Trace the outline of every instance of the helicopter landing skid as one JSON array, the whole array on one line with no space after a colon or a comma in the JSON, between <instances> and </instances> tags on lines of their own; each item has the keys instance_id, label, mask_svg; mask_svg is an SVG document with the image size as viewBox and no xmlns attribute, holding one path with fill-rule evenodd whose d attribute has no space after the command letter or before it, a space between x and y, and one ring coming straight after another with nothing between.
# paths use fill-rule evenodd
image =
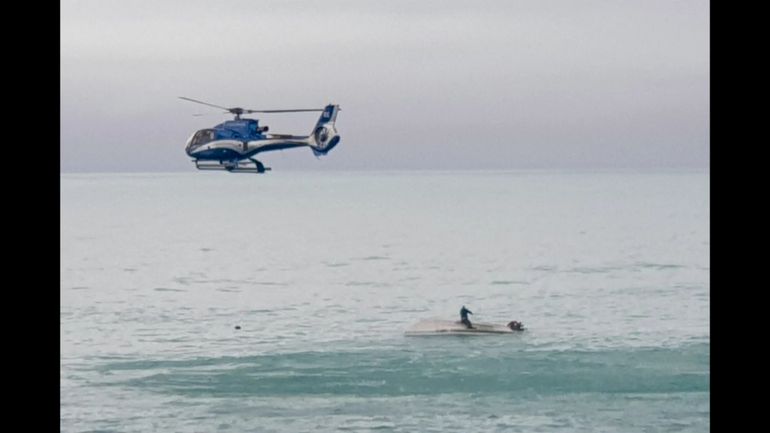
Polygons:
<instances>
[{"instance_id":1,"label":"helicopter landing skid","mask_svg":"<svg viewBox=\"0 0 770 433\"><path fill-rule=\"evenodd\" d=\"M248 162L236 162L214 163L201 162L195 159L196 168L200 170L225 170L232 173L262 173L272 169L269 167L265 167L260 161L250 158L248 159L255 165L253 166Z\"/></svg>"}]
</instances>

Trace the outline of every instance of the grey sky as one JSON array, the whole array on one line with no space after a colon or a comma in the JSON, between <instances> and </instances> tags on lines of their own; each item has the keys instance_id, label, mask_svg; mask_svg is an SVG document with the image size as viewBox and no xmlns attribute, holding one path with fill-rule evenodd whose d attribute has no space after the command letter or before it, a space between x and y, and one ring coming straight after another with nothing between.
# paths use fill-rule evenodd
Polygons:
<instances>
[{"instance_id":1,"label":"grey sky","mask_svg":"<svg viewBox=\"0 0 770 433\"><path fill-rule=\"evenodd\" d=\"M514 1L389 1L341 0L147 1L61 0L61 171L185 171L194 169L183 148L190 133L230 118L217 110L177 99L181 95L222 105L261 109L320 107L331 101L343 107L336 124L343 140L329 155L317 160L308 148L261 154L260 159L276 169L533 168L706 167L709 162L709 4L706 0L626 1L532 0ZM313 113L257 116L276 133L308 133L318 117Z\"/></svg>"}]
</instances>

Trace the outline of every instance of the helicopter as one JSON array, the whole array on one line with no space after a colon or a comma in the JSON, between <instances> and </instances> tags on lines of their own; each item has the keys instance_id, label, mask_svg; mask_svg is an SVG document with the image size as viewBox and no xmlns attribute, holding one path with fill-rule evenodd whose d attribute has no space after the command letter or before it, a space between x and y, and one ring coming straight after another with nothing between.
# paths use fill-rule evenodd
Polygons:
<instances>
[{"instance_id":1,"label":"helicopter","mask_svg":"<svg viewBox=\"0 0 770 433\"><path fill-rule=\"evenodd\" d=\"M313 109L256 110L237 107L229 108L185 97L178 97L181 99L225 110L234 115L234 119L226 121L210 128L198 130L187 140L185 151L193 160L198 170L225 170L232 173L262 173L271 169L253 157L256 153L300 147L310 147L316 156L325 155L339 143L340 137L335 127L336 116L340 110L339 105L329 104L323 108ZM267 134L268 126L260 126L258 119L240 118L242 114L259 113L278 113L311 112L323 112L309 135Z\"/></svg>"}]
</instances>

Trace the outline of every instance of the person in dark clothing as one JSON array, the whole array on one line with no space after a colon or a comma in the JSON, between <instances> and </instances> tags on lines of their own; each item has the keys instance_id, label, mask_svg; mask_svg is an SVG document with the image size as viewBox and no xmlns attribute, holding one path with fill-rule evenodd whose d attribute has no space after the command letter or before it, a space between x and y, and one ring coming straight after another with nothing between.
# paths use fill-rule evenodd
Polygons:
<instances>
[{"instance_id":1,"label":"person in dark clothing","mask_svg":"<svg viewBox=\"0 0 770 433\"><path fill-rule=\"evenodd\" d=\"M473 327L469 319L468 318L468 314L474 314L464 306L463 305L460 311L461 319L461 323L465 324L468 329L473 329Z\"/></svg>"}]
</instances>

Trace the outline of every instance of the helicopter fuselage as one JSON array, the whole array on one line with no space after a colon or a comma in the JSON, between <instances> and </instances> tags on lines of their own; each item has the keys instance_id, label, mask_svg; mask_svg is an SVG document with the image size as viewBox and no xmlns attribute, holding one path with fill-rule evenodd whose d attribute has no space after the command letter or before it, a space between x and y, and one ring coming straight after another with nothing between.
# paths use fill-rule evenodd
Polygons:
<instances>
[{"instance_id":1,"label":"helicopter fuselage","mask_svg":"<svg viewBox=\"0 0 770 433\"><path fill-rule=\"evenodd\" d=\"M201 160L211 160L224 161L244 159L263 151L282 149L309 145L308 136L295 136L287 135L273 136L265 133L268 127L260 127L257 119L241 119L224 122L211 128L199 130L191 136L187 143L186 152L189 156Z\"/></svg>"}]
</instances>

